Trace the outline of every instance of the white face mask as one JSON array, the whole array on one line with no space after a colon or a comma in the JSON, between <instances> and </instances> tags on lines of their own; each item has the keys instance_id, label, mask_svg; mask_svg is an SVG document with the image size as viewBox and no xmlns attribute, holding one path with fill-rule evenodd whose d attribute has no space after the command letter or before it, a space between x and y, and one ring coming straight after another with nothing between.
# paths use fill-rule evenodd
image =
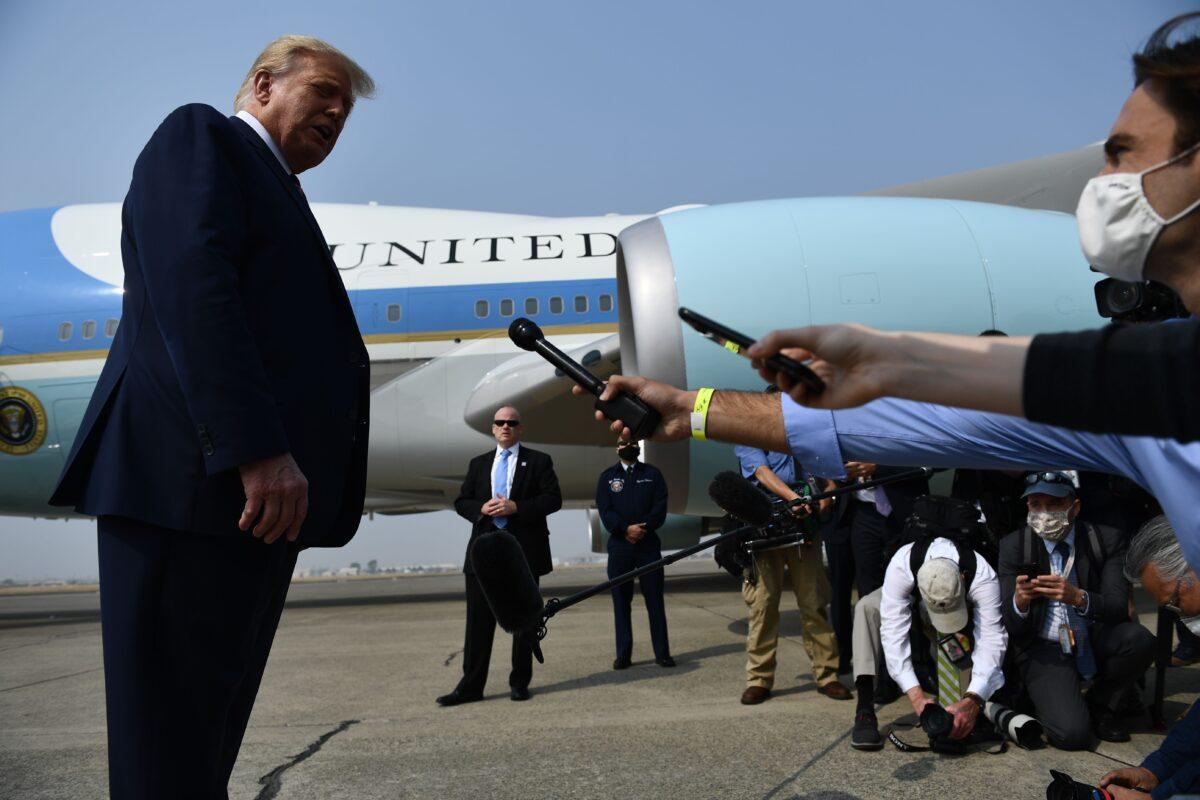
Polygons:
<instances>
[{"instance_id":1,"label":"white face mask","mask_svg":"<svg viewBox=\"0 0 1200 800\"><path fill-rule=\"evenodd\" d=\"M1031 529L1040 537L1051 542L1058 542L1065 538L1070 528L1069 509L1061 511L1051 511L1029 512L1027 521Z\"/></svg>"},{"instance_id":2,"label":"white face mask","mask_svg":"<svg viewBox=\"0 0 1200 800\"><path fill-rule=\"evenodd\" d=\"M1198 143L1179 154L1139 173L1116 173L1094 177L1085 186L1078 204L1076 214L1082 250L1090 265L1118 280L1133 282L1144 280L1145 263L1149 252L1162 230L1200 207L1200 199L1169 219L1165 219L1155 211L1146 198L1143 189L1143 176L1179 161L1200 148Z\"/></svg>"}]
</instances>

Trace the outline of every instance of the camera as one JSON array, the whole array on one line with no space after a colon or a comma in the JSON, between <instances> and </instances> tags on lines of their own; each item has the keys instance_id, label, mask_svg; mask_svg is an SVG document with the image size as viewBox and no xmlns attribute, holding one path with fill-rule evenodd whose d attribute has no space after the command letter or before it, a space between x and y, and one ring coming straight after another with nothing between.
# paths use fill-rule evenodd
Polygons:
<instances>
[{"instance_id":1,"label":"camera","mask_svg":"<svg viewBox=\"0 0 1200 800\"><path fill-rule=\"evenodd\" d=\"M752 567L756 552L804 544L809 538L809 520L793 514L788 503L779 498L771 497L771 517L765 524L753 528L743 535L717 545L713 553L717 564L739 580L743 578L746 569ZM724 519L721 526L722 533L729 531L743 524L731 516Z\"/></svg>"},{"instance_id":2,"label":"camera","mask_svg":"<svg viewBox=\"0 0 1200 800\"><path fill-rule=\"evenodd\" d=\"M935 702L925 706L920 715L920 725L931 741L947 738L953 729L953 717L944 707Z\"/></svg>"},{"instance_id":3,"label":"camera","mask_svg":"<svg viewBox=\"0 0 1200 800\"><path fill-rule=\"evenodd\" d=\"M1106 277L1095 284L1094 291L1098 313L1103 317L1125 322L1148 322L1187 317L1188 313L1178 295L1166 285L1154 281L1128 282Z\"/></svg>"},{"instance_id":4,"label":"camera","mask_svg":"<svg viewBox=\"0 0 1200 800\"><path fill-rule=\"evenodd\" d=\"M1047 800L1093 800L1093 798L1111 798L1110 793L1097 787L1076 781L1064 773L1051 770L1052 781L1048 786L1046 792Z\"/></svg>"}]
</instances>

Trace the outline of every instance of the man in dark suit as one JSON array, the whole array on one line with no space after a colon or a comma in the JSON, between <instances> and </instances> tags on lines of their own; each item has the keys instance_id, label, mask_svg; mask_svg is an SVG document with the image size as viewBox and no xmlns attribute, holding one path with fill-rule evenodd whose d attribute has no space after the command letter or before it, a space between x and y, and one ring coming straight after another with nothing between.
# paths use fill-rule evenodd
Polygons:
<instances>
[{"instance_id":1,"label":"man in dark suit","mask_svg":"<svg viewBox=\"0 0 1200 800\"><path fill-rule=\"evenodd\" d=\"M548 454L520 445L521 417L515 408L503 407L496 412L492 430L497 447L471 460L454 509L473 526L464 563L467 609L462 678L453 691L436 699L440 706L453 706L482 699L490 661L496 622L473 570L470 558L470 546L479 535L495 530L504 530L517 538L535 579L552 571L547 517L562 507L562 497L551 459ZM511 700L522 701L530 698L529 684L532 676L532 648L524 637L514 636L509 680Z\"/></svg>"},{"instance_id":2,"label":"man in dark suit","mask_svg":"<svg viewBox=\"0 0 1200 800\"><path fill-rule=\"evenodd\" d=\"M97 516L110 784L112 798L223 797L267 659L299 548L345 544L359 526L364 498L369 390L368 358L344 288L295 175L319 164L332 150L356 96L369 95L374 85L360 67L328 44L308 37L285 37L269 45L254 63L237 97L238 117L226 117L206 105L185 105L166 117L138 158L122 213L122 256L125 273L122 321L52 501Z\"/></svg>"},{"instance_id":3,"label":"man in dark suit","mask_svg":"<svg viewBox=\"0 0 1200 800\"><path fill-rule=\"evenodd\" d=\"M1025 496L1029 510L1027 526L1002 538L999 550L1002 617L1010 637L1010 648L1021 677L1051 744L1064 749L1083 749L1092 743L1092 726L1103 741L1129 741L1129 735L1117 713L1125 694L1153 660L1154 638L1143 626L1130 620L1128 601L1130 585L1123 573L1126 544L1121 532L1114 528L1076 521L1081 509L1072 478L1063 472L1040 472L1027 475ZM1094 681L1085 701L1081 688L1084 681Z\"/></svg>"},{"instance_id":4,"label":"man in dark suit","mask_svg":"<svg viewBox=\"0 0 1200 800\"><path fill-rule=\"evenodd\" d=\"M641 449L636 443L622 439L617 442L618 463L602 472L597 482L596 505L601 520L610 535L606 546L608 554L608 575L610 579L658 560L662 557L661 542L657 533L666 521L668 494L665 479L656 467L638 461ZM641 576L639 582L648 615L652 644L656 663L663 667L675 667L675 662L670 653L664 598L664 573L660 568ZM612 589L616 638L616 657L612 667L618 670L628 668L632 662L632 635L631 612L633 586L631 582Z\"/></svg>"}]
</instances>

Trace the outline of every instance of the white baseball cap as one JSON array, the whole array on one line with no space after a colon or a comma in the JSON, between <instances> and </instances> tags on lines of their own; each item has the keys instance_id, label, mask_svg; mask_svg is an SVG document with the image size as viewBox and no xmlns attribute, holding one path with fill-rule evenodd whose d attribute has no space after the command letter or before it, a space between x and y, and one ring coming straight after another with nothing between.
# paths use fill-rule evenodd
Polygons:
<instances>
[{"instance_id":1,"label":"white baseball cap","mask_svg":"<svg viewBox=\"0 0 1200 800\"><path fill-rule=\"evenodd\" d=\"M926 561L920 568L917 575L917 582L920 594L934 628L940 633L951 633L960 631L967 626L968 620L964 587L959 567L955 561L947 558L934 558Z\"/></svg>"}]
</instances>

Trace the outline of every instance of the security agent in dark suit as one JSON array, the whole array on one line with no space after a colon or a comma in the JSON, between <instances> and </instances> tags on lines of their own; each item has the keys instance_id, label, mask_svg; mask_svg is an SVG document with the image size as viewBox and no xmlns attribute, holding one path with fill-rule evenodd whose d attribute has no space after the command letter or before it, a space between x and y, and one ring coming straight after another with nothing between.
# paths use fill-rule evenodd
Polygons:
<instances>
[{"instance_id":1,"label":"security agent in dark suit","mask_svg":"<svg viewBox=\"0 0 1200 800\"><path fill-rule=\"evenodd\" d=\"M455 505L456 512L473 525L464 565L467 611L462 677L454 691L437 698L438 705L451 706L482 699L490 661L496 622L471 565L470 546L479 535L495 530L503 530L515 536L536 579L552 571L547 517L561 508L563 500L550 456L519 444L521 417L515 408L503 407L495 413L492 430L497 447L472 459ZM522 701L530 698L529 684L532 676L532 648L524 637L514 636L509 681L511 700Z\"/></svg>"},{"instance_id":2,"label":"security agent in dark suit","mask_svg":"<svg viewBox=\"0 0 1200 800\"><path fill-rule=\"evenodd\" d=\"M1027 475L1025 495L1029 511L1027 528L1010 533L1001 541L999 550L1002 617L1010 636L1010 646L1020 675L1050 742L1063 749L1081 749L1091 745L1093 722L1097 736L1106 741L1129 741L1129 735L1117 713L1125 694L1153 660L1154 638L1143 626L1130 620L1128 605L1129 583L1123 573L1126 546L1122 534L1114 528L1076 521L1081 508L1071 476L1061 472L1040 472ZM1085 701L1081 686L1088 680L1093 683Z\"/></svg>"},{"instance_id":3,"label":"security agent in dark suit","mask_svg":"<svg viewBox=\"0 0 1200 800\"><path fill-rule=\"evenodd\" d=\"M368 359L348 297L295 175L320 163L332 150L356 96L371 93L371 79L352 61L322 41L286 36L268 46L251 68L236 100L240 117L228 118L206 105L184 105L166 118L139 155L122 212L122 256L125 273L122 321L51 503L97 516L110 782L112 798L223 797L263 673L299 548L342 545L353 536L361 519L365 483L369 389Z\"/></svg>"},{"instance_id":4,"label":"security agent in dark suit","mask_svg":"<svg viewBox=\"0 0 1200 800\"><path fill-rule=\"evenodd\" d=\"M668 493L665 479L656 467L638 461L640 447L635 443L623 440L617 442L618 463L600 474L596 491L596 504L602 522L610 535L607 543L609 579L661 559L661 542L657 533L666 520ZM664 575L661 569L640 576L639 583L648 614L652 644L656 663L663 667L676 666L670 652L664 600ZM625 669L631 665L632 649L631 609L634 587L631 582L612 589L616 637L616 658L613 663L613 669Z\"/></svg>"}]
</instances>

